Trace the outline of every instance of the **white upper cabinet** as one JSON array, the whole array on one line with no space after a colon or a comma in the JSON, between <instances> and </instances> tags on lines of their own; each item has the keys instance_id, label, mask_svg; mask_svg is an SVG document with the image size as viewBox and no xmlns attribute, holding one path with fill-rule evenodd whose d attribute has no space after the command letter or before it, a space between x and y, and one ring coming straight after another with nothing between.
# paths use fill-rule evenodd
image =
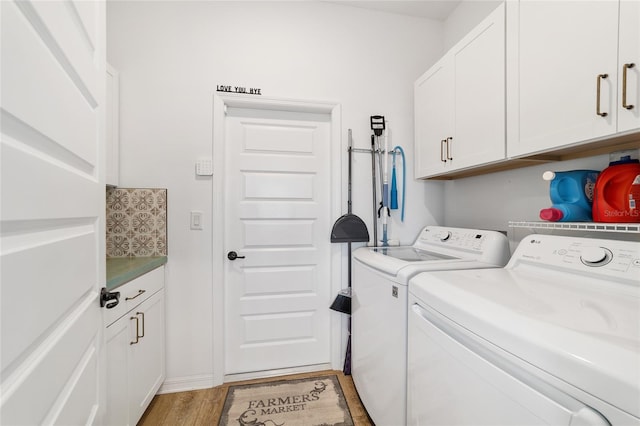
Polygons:
<instances>
[{"instance_id":1,"label":"white upper cabinet","mask_svg":"<svg viewBox=\"0 0 640 426\"><path fill-rule=\"evenodd\" d=\"M640 129L640 1L621 1L620 6L619 41L619 57L618 72L621 73L618 96L618 132L624 132Z\"/></svg>"},{"instance_id":2,"label":"white upper cabinet","mask_svg":"<svg viewBox=\"0 0 640 426\"><path fill-rule=\"evenodd\" d=\"M416 178L432 177L463 169L490 163L505 159L505 7L503 3L458 43L437 63L416 81L414 89L415 103L415 132Z\"/></svg>"},{"instance_id":3,"label":"white upper cabinet","mask_svg":"<svg viewBox=\"0 0 640 426\"><path fill-rule=\"evenodd\" d=\"M448 55L443 58L418 79L414 85L415 119L415 178L421 178L445 172L448 163L446 157L446 138L454 133L453 116L454 84L451 60L452 56Z\"/></svg>"},{"instance_id":4,"label":"white upper cabinet","mask_svg":"<svg viewBox=\"0 0 640 426\"><path fill-rule=\"evenodd\" d=\"M619 3L615 1L544 1L523 0L507 3L507 47L508 137L507 156L514 157L548 151L616 134L620 107L617 101L620 82L621 68L618 64L618 23ZM638 18L636 13L625 26L631 27L627 31L631 40L627 42L636 62L638 54ZM637 69L628 73L628 79L637 79ZM636 4L626 6L638 9Z\"/></svg>"},{"instance_id":5,"label":"white upper cabinet","mask_svg":"<svg viewBox=\"0 0 640 426\"><path fill-rule=\"evenodd\" d=\"M106 114L106 169L105 184L111 186L118 186L119 182L119 72L111 66L107 64L106 81L106 106L105 110Z\"/></svg>"},{"instance_id":6,"label":"white upper cabinet","mask_svg":"<svg viewBox=\"0 0 640 426\"><path fill-rule=\"evenodd\" d=\"M504 159L505 155L505 12L504 4L498 8L460 43L454 52L455 98L455 135L453 141L449 141L449 157L455 169L459 169Z\"/></svg>"}]
</instances>

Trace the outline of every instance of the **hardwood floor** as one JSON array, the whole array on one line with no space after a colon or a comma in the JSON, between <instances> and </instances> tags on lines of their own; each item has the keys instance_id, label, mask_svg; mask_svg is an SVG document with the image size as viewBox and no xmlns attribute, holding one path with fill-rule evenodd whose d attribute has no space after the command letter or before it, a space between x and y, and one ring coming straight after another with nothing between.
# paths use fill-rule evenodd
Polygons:
<instances>
[{"instance_id":1,"label":"hardwood floor","mask_svg":"<svg viewBox=\"0 0 640 426\"><path fill-rule=\"evenodd\" d=\"M299 374L283 377L284 376L270 378L228 383L214 388L184 392L158 395L154 398L138 424L138 426L173 426L177 425L184 426L217 425L225 400L228 388L231 385L254 383L282 380L283 378L294 379L318 376L323 374L332 373L337 374L355 426L373 426L357 394L351 376L346 376L340 371L327 371Z\"/></svg>"}]
</instances>

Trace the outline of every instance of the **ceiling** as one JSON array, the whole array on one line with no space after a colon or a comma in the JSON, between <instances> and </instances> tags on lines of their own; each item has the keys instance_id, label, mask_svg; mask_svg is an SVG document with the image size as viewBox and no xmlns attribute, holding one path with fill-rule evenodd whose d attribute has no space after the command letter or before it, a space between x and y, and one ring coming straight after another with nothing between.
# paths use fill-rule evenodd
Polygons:
<instances>
[{"instance_id":1,"label":"ceiling","mask_svg":"<svg viewBox=\"0 0 640 426\"><path fill-rule=\"evenodd\" d=\"M382 11L386 12L444 21L463 0L402 0L375 0L371 1L359 0L339 0L337 1L329 1L332 3Z\"/></svg>"}]
</instances>

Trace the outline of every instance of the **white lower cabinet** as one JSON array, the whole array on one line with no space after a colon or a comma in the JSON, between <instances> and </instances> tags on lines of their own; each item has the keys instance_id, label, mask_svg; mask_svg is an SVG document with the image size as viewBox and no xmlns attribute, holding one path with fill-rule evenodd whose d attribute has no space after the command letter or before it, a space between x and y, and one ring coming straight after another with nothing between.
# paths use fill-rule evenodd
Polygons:
<instances>
[{"instance_id":1,"label":"white lower cabinet","mask_svg":"<svg viewBox=\"0 0 640 426\"><path fill-rule=\"evenodd\" d=\"M120 426L136 424L141 417L165 379L164 266L124 285L115 291L121 291L120 304L126 304L126 313L108 325L106 330L107 372L107 407L106 424Z\"/></svg>"},{"instance_id":2,"label":"white lower cabinet","mask_svg":"<svg viewBox=\"0 0 640 426\"><path fill-rule=\"evenodd\" d=\"M164 340L164 290L160 290L131 312L129 318L131 331L135 332L137 326L139 334L132 333L133 342L138 342L130 345L130 358L129 391L130 414L131 418L137 421L143 414L165 379Z\"/></svg>"},{"instance_id":3,"label":"white lower cabinet","mask_svg":"<svg viewBox=\"0 0 640 426\"><path fill-rule=\"evenodd\" d=\"M129 335L129 322L124 318L118 321L107 328L106 344L107 350L107 400L106 425L129 425L136 422L130 422L128 395L128 364L129 344L130 340Z\"/></svg>"}]
</instances>

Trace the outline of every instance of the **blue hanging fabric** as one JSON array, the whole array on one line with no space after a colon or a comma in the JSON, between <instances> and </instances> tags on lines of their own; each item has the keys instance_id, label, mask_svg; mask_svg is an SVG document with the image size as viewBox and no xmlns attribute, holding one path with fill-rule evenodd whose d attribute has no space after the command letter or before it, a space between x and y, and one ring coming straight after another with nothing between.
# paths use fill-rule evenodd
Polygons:
<instances>
[{"instance_id":1,"label":"blue hanging fabric","mask_svg":"<svg viewBox=\"0 0 640 426\"><path fill-rule=\"evenodd\" d=\"M393 161L391 197L391 209L397 209L398 207L396 180L396 170L395 157L398 151L401 155L402 159L402 198L401 217L401 221L404 221L405 212L406 180L406 161L404 151L401 146L396 146L393 150Z\"/></svg>"}]
</instances>

